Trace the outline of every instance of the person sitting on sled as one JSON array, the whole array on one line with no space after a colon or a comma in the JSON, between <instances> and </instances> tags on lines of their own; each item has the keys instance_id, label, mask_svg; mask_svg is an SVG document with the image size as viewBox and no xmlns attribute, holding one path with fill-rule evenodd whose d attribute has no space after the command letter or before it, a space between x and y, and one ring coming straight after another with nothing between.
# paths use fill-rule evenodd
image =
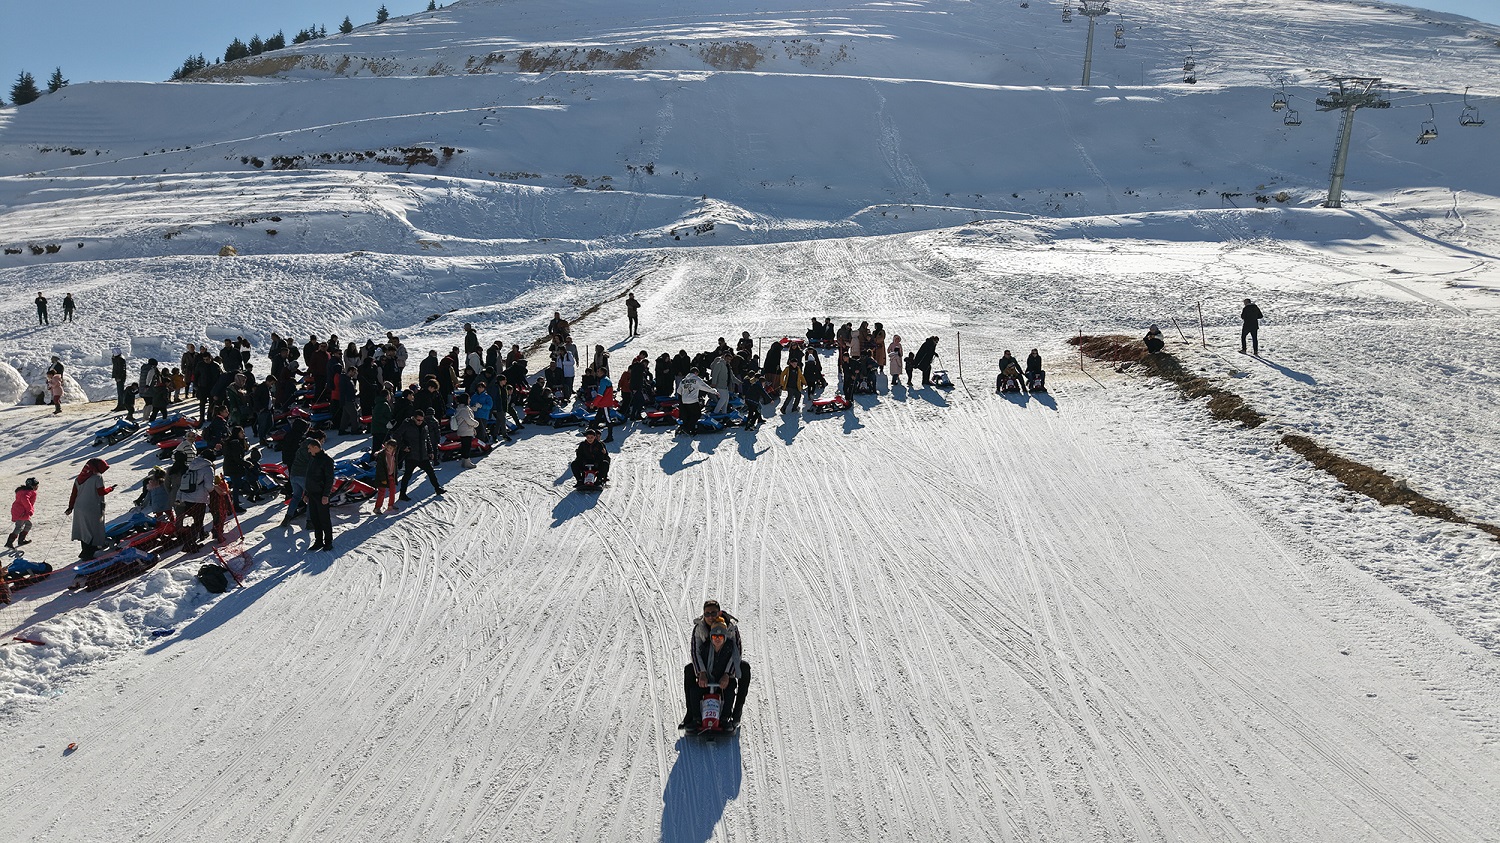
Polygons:
<instances>
[{"instance_id":1,"label":"person sitting on sled","mask_svg":"<svg viewBox=\"0 0 1500 843\"><path fill-rule=\"evenodd\" d=\"M586 429L584 441L577 446L575 460L569 465L575 482L581 484L585 467L593 465L597 472L599 486L607 481L610 463L610 455L599 437L599 431L593 427Z\"/></svg>"},{"instance_id":2,"label":"person sitting on sled","mask_svg":"<svg viewBox=\"0 0 1500 843\"><path fill-rule=\"evenodd\" d=\"M716 599L705 601L703 615L696 619L690 641L690 663L684 667L684 688L687 713L679 727L689 729L698 727L701 699L711 684L718 688L724 701L721 728L732 729L740 720L751 680L751 666L743 659L742 644L735 618L722 610Z\"/></svg>"},{"instance_id":3,"label":"person sitting on sled","mask_svg":"<svg viewBox=\"0 0 1500 843\"><path fill-rule=\"evenodd\" d=\"M1004 392L1008 380L1014 383L1015 389L1019 391L1022 381L1022 371L1019 364L1011 352L1007 348L999 362L1000 373L997 377L996 392Z\"/></svg>"}]
</instances>

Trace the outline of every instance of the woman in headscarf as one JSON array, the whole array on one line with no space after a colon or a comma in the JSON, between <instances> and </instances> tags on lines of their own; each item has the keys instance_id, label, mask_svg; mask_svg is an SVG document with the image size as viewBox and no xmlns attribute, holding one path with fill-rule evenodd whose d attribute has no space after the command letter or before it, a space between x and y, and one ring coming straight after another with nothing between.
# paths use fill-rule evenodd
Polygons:
<instances>
[{"instance_id":1,"label":"woman in headscarf","mask_svg":"<svg viewBox=\"0 0 1500 843\"><path fill-rule=\"evenodd\" d=\"M105 532L105 505L104 496L115 488L104 486L103 474L110 467L104 459L94 458L88 461L74 482L66 512L73 517L72 538L81 542L80 560L93 559L98 549L104 547L108 541Z\"/></svg>"}]
</instances>

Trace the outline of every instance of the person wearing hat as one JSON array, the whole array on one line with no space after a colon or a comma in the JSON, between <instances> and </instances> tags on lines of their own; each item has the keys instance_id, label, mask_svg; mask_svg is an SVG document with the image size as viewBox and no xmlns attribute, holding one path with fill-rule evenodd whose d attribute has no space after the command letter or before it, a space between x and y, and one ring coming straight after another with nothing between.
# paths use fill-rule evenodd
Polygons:
<instances>
[{"instance_id":1,"label":"person wearing hat","mask_svg":"<svg viewBox=\"0 0 1500 843\"><path fill-rule=\"evenodd\" d=\"M751 680L750 664L742 658L742 643L735 618L722 610L716 599L705 600L703 615L696 619L690 642L690 663L684 667L684 683L686 714L678 728L691 729L698 725L701 700L705 690L711 686L718 687L725 703L722 727L731 730L740 719Z\"/></svg>"},{"instance_id":2,"label":"person wearing hat","mask_svg":"<svg viewBox=\"0 0 1500 843\"><path fill-rule=\"evenodd\" d=\"M1149 353L1155 354L1163 350L1165 344L1160 328L1156 325L1151 325L1143 341Z\"/></svg>"},{"instance_id":3,"label":"person wearing hat","mask_svg":"<svg viewBox=\"0 0 1500 843\"><path fill-rule=\"evenodd\" d=\"M598 484L602 485L607 482L610 464L610 456L599 436L597 428L591 426L585 432L584 441L577 445L575 459L569 465L576 484L581 484L585 466L594 465L598 473Z\"/></svg>"},{"instance_id":4,"label":"person wearing hat","mask_svg":"<svg viewBox=\"0 0 1500 843\"><path fill-rule=\"evenodd\" d=\"M65 513L73 516L72 538L81 543L80 560L93 559L97 550L107 543L104 496L113 491L114 486L104 487L103 475L110 467L104 459L94 458L88 461L74 481Z\"/></svg>"},{"instance_id":5,"label":"person wearing hat","mask_svg":"<svg viewBox=\"0 0 1500 843\"><path fill-rule=\"evenodd\" d=\"M28 535L32 526L31 520L34 513L37 491L39 483L35 477L26 479L22 486L17 487L12 507L13 529L7 539L6 546L13 549L20 545L29 543Z\"/></svg>"}]
</instances>

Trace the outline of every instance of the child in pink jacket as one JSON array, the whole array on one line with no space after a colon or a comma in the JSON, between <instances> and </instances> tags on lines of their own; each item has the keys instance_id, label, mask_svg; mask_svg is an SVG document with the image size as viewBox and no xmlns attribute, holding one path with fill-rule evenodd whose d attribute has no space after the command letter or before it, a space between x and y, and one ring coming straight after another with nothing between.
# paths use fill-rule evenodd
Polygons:
<instances>
[{"instance_id":1,"label":"child in pink jacket","mask_svg":"<svg viewBox=\"0 0 1500 843\"><path fill-rule=\"evenodd\" d=\"M16 489L16 495L12 507L13 530L8 537L6 544L9 549L29 543L27 536L31 528L31 522L34 512L38 482L35 478L28 478L23 485Z\"/></svg>"}]
</instances>

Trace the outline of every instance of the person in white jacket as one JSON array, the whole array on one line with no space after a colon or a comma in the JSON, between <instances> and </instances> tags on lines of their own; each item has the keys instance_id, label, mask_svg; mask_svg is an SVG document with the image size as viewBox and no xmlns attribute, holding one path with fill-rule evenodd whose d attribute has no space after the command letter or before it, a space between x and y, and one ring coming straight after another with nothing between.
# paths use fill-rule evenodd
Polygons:
<instances>
[{"instance_id":1,"label":"person in white jacket","mask_svg":"<svg viewBox=\"0 0 1500 843\"><path fill-rule=\"evenodd\" d=\"M718 415L727 412L732 392L732 387L735 379L730 366L730 355L727 351L715 358L710 367L710 382L717 391L717 401L713 412Z\"/></svg>"},{"instance_id":2,"label":"person in white jacket","mask_svg":"<svg viewBox=\"0 0 1500 843\"><path fill-rule=\"evenodd\" d=\"M684 433L691 435L697 432L697 424L701 414L701 401L704 394L717 396L720 392L704 382L697 367L693 367L680 383L678 393L681 402L679 412L680 425L678 429L679 434Z\"/></svg>"},{"instance_id":3,"label":"person in white jacket","mask_svg":"<svg viewBox=\"0 0 1500 843\"><path fill-rule=\"evenodd\" d=\"M468 395L457 395L455 399L455 407L450 420L451 429L460 437L461 447L460 455L462 467L467 469L476 467L471 458L473 442L478 431L479 423L469 403Z\"/></svg>"}]
</instances>

